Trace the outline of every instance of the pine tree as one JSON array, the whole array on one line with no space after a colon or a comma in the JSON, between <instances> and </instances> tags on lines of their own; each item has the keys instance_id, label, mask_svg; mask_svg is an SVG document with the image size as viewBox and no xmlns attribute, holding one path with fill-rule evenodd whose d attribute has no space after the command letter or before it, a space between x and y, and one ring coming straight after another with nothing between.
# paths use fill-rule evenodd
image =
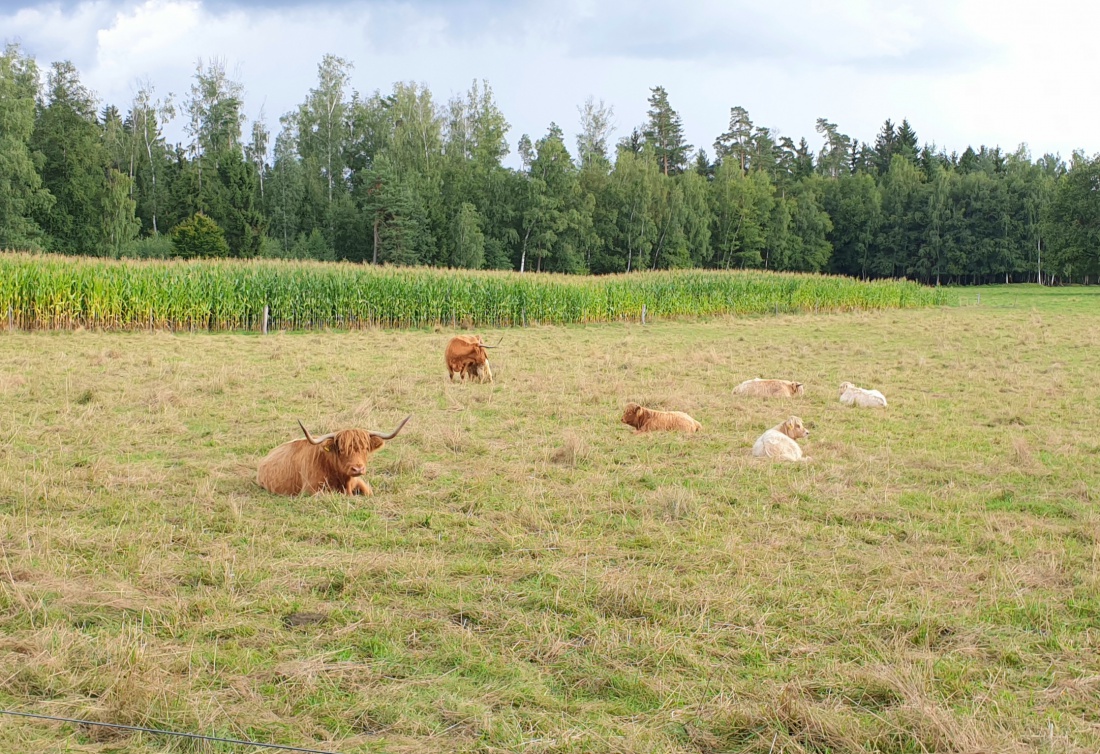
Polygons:
<instances>
[{"instance_id":1,"label":"pine tree","mask_svg":"<svg viewBox=\"0 0 1100 754\"><path fill-rule=\"evenodd\" d=\"M38 222L51 238L51 249L62 253L85 255L101 255L107 252L102 221L103 201L108 192L107 177L109 158L102 141L102 131L97 121L94 97L82 84L72 63L65 61L53 64L47 78L47 100L40 112L30 145L44 156L41 172L44 185L57 200L49 211L38 216Z\"/></svg>"},{"instance_id":2,"label":"pine tree","mask_svg":"<svg viewBox=\"0 0 1100 754\"><path fill-rule=\"evenodd\" d=\"M891 160L896 151L897 135L894 124L890 119L886 119L879 133L876 138L873 150L874 154L873 163L875 169L879 175L885 175L889 169Z\"/></svg>"},{"instance_id":3,"label":"pine tree","mask_svg":"<svg viewBox=\"0 0 1100 754\"><path fill-rule=\"evenodd\" d=\"M645 142L651 145L661 171L665 176L678 174L685 169L692 146L684 141L682 123L679 115L670 106L667 93L663 87L658 86L651 89L652 94L649 100L650 108L648 112L649 120L643 131Z\"/></svg>"},{"instance_id":4,"label":"pine tree","mask_svg":"<svg viewBox=\"0 0 1100 754\"><path fill-rule=\"evenodd\" d=\"M909 161L915 163L918 155L918 140L917 135L910 125L906 118L902 122L898 129L894 152L900 155Z\"/></svg>"},{"instance_id":5,"label":"pine tree","mask_svg":"<svg viewBox=\"0 0 1100 754\"><path fill-rule=\"evenodd\" d=\"M978 154L969 145L958 160L957 169L960 174L966 174L978 169L979 164Z\"/></svg>"},{"instance_id":6,"label":"pine tree","mask_svg":"<svg viewBox=\"0 0 1100 754\"><path fill-rule=\"evenodd\" d=\"M822 118L818 118L816 125L817 132L826 138L818 157L818 169L822 174L835 179L839 177L847 168L847 163L851 146L851 139L847 135L839 133L837 125Z\"/></svg>"},{"instance_id":7,"label":"pine tree","mask_svg":"<svg viewBox=\"0 0 1100 754\"><path fill-rule=\"evenodd\" d=\"M882 219L881 208L881 192L872 175L862 171L841 178L835 182L826 182L822 196L822 205L832 221L833 227L826 238L833 248L829 269L833 272L867 279L870 272L870 264Z\"/></svg>"},{"instance_id":8,"label":"pine tree","mask_svg":"<svg viewBox=\"0 0 1100 754\"><path fill-rule=\"evenodd\" d=\"M730 109L729 129L715 140L714 145L717 160L734 159L743 173L748 171L749 165L749 158L754 149L753 138L753 124L747 110L739 105Z\"/></svg>"},{"instance_id":9,"label":"pine tree","mask_svg":"<svg viewBox=\"0 0 1100 754\"><path fill-rule=\"evenodd\" d=\"M386 156L382 154L374 163L370 170L359 172L356 176L356 185L353 190L358 208L367 225L365 236L370 242L370 253L362 259L374 264L387 263L410 265L423 263L431 252L425 236L427 218L409 181L401 178Z\"/></svg>"}]
</instances>

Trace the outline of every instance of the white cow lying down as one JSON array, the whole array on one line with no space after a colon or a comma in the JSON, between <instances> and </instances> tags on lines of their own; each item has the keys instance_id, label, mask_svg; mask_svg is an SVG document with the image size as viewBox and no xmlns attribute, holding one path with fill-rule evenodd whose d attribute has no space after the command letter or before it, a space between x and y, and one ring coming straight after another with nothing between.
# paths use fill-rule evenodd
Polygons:
<instances>
[{"instance_id":1,"label":"white cow lying down","mask_svg":"<svg viewBox=\"0 0 1100 754\"><path fill-rule=\"evenodd\" d=\"M846 405L870 408L883 408L887 406L887 402L883 394L878 390L859 388L848 382L841 382L839 401Z\"/></svg>"},{"instance_id":2,"label":"white cow lying down","mask_svg":"<svg viewBox=\"0 0 1100 754\"><path fill-rule=\"evenodd\" d=\"M802 449L797 443L797 439L809 436L809 431L805 429L802 420L796 416L791 416L785 421L763 433L756 441L752 449L752 455L756 457L765 457L777 460L788 460L792 461L809 460L803 458Z\"/></svg>"}]
</instances>

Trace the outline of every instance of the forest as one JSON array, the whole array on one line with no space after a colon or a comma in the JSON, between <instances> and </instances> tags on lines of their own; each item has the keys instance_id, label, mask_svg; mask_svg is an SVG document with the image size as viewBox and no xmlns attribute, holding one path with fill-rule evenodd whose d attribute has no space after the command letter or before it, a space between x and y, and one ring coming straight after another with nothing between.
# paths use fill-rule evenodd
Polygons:
<instances>
[{"instance_id":1,"label":"forest","mask_svg":"<svg viewBox=\"0 0 1100 754\"><path fill-rule=\"evenodd\" d=\"M731 105L729 127L707 148L686 144L682 121L663 86L652 87L646 121L612 144L614 110L592 97L578 107L577 137L572 145L556 122L535 138L523 133L515 142L521 167L506 167L509 125L487 82L474 81L467 93L441 104L424 84L402 82L365 96L350 87L351 61L327 54L318 65L317 82L296 109L282 115L274 137L261 118L248 123L242 89L221 60L198 61L188 94L161 96L146 82L129 103L101 104L67 60L43 68L16 44L6 46L0 62L0 248L115 258L219 257L342 260L359 263L592 274L687 268L826 272L864 278L907 278L930 284L974 284L994 282L1091 283L1100 275L1100 155L1031 156L1024 145L1011 152L984 145L953 153L921 140L908 120L886 120L871 142L853 138L822 117L811 142L756 125L745 108ZM185 140L170 144L164 131L181 117Z\"/></svg>"}]
</instances>

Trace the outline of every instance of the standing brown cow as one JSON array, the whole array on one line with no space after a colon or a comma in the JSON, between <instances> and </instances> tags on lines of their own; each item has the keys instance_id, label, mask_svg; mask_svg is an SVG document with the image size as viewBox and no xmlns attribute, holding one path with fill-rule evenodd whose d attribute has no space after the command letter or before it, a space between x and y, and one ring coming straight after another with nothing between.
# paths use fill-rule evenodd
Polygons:
<instances>
[{"instance_id":1,"label":"standing brown cow","mask_svg":"<svg viewBox=\"0 0 1100 754\"><path fill-rule=\"evenodd\" d=\"M316 494L329 491L350 494L373 495L371 487L363 478L369 457L389 440L397 435L411 416L406 416L392 433L387 434L359 429L340 430L314 439L299 420L305 438L287 442L273 449L259 464L257 480L260 485L272 493L285 495Z\"/></svg>"},{"instance_id":2,"label":"standing brown cow","mask_svg":"<svg viewBox=\"0 0 1100 754\"><path fill-rule=\"evenodd\" d=\"M469 379L475 382L493 382L493 377L487 358L486 349L497 347L485 345L480 336L468 335L459 335L452 338L448 344L445 355L450 380L453 381L455 374L459 374L461 380Z\"/></svg>"}]
</instances>

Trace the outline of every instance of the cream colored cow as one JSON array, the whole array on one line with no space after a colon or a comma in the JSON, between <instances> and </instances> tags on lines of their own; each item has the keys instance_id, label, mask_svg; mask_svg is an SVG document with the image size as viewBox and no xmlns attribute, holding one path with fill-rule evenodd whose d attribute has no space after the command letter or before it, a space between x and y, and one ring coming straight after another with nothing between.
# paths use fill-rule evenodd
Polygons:
<instances>
[{"instance_id":1,"label":"cream colored cow","mask_svg":"<svg viewBox=\"0 0 1100 754\"><path fill-rule=\"evenodd\" d=\"M803 452L796 440L809 436L809 431L805 429L802 420L796 416L791 416L787 420L764 432L756 441L752 449L752 455L756 457L793 461L810 460L803 457Z\"/></svg>"},{"instance_id":2,"label":"cream colored cow","mask_svg":"<svg viewBox=\"0 0 1100 754\"><path fill-rule=\"evenodd\" d=\"M860 388L849 382L841 382L840 387L839 401L846 405L868 408L884 408L888 405L883 394L877 390Z\"/></svg>"}]
</instances>

